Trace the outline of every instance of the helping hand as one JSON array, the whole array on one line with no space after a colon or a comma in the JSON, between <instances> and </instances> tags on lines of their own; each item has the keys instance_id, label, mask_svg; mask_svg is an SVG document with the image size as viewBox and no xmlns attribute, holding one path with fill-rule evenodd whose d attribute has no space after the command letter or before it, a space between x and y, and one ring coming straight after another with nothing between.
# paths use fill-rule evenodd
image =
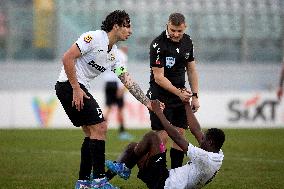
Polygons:
<instances>
[{"instance_id":1,"label":"helping hand","mask_svg":"<svg viewBox=\"0 0 284 189\"><path fill-rule=\"evenodd\" d=\"M162 113L163 110L165 106L163 102L162 104L159 100L151 100L152 111L156 113L157 114L158 113Z\"/></svg>"},{"instance_id":2,"label":"helping hand","mask_svg":"<svg viewBox=\"0 0 284 189\"><path fill-rule=\"evenodd\" d=\"M184 102L189 102L189 101L192 96L192 92L186 88L179 88L180 92L180 94L178 95L180 99Z\"/></svg>"},{"instance_id":3,"label":"helping hand","mask_svg":"<svg viewBox=\"0 0 284 189\"><path fill-rule=\"evenodd\" d=\"M193 98L192 97L191 106L193 113L197 112L199 108L200 107L199 102L197 98Z\"/></svg>"}]
</instances>

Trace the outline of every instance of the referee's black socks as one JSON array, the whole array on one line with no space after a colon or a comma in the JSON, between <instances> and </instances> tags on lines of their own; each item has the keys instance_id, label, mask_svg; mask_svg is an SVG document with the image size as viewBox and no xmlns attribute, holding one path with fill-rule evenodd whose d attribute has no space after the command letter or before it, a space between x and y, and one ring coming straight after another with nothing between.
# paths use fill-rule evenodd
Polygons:
<instances>
[{"instance_id":1,"label":"referee's black socks","mask_svg":"<svg viewBox=\"0 0 284 189\"><path fill-rule=\"evenodd\" d=\"M171 148L170 151L171 165L171 169L178 168L176 167L181 167L183 163L184 153L183 151L175 149L176 148Z\"/></svg>"}]
</instances>

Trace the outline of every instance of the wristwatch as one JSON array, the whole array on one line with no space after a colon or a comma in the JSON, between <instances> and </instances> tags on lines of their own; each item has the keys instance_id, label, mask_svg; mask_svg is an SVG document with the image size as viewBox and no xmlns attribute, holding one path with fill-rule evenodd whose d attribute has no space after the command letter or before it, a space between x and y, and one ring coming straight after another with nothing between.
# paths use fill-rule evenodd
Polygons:
<instances>
[{"instance_id":1,"label":"wristwatch","mask_svg":"<svg viewBox=\"0 0 284 189\"><path fill-rule=\"evenodd\" d=\"M198 98L198 93L192 93L192 97L194 97Z\"/></svg>"}]
</instances>

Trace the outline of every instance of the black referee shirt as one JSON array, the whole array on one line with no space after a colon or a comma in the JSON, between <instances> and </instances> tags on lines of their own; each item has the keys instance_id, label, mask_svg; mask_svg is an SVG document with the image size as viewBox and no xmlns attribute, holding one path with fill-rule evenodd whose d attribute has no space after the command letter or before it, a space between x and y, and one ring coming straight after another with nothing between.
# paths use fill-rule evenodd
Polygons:
<instances>
[{"instance_id":1,"label":"black referee shirt","mask_svg":"<svg viewBox=\"0 0 284 189\"><path fill-rule=\"evenodd\" d=\"M185 78L186 66L189 62L194 61L193 48L193 44L191 39L189 35L184 34L182 39L178 42L174 42L166 36L166 31L163 31L157 38L152 41L150 48L150 67L157 67L161 68L164 67L164 75L175 87L180 88L185 87ZM151 69L150 82L150 89L155 97L161 100L160 96L169 97L176 97L175 95L164 89L157 84L156 84L154 80L154 75Z\"/></svg>"}]
</instances>

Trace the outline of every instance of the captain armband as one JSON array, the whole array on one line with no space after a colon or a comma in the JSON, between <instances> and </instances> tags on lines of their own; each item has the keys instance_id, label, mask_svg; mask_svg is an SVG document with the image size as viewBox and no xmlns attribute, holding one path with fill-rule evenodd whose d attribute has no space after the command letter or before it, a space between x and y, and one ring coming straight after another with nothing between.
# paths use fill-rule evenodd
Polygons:
<instances>
[{"instance_id":1,"label":"captain armband","mask_svg":"<svg viewBox=\"0 0 284 189\"><path fill-rule=\"evenodd\" d=\"M114 71L117 76L121 76L120 75L127 72L127 69L125 67L121 66L121 67L115 69Z\"/></svg>"}]
</instances>

